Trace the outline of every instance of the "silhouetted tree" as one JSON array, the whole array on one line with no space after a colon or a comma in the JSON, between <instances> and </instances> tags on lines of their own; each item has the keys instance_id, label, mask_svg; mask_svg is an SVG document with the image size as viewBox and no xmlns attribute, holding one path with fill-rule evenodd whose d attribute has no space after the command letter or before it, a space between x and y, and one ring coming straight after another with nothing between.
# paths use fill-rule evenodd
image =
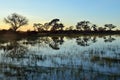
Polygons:
<instances>
[{"instance_id":1,"label":"silhouetted tree","mask_svg":"<svg viewBox=\"0 0 120 80\"><path fill-rule=\"evenodd\" d=\"M76 26L77 29L86 31L90 31L91 30L89 24L91 23L88 21L80 21L82 22L78 22Z\"/></svg>"},{"instance_id":2,"label":"silhouetted tree","mask_svg":"<svg viewBox=\"0 0 120 80\"><path fill-rule=\"evenodd\" d=\"M78 22L76 26L77 31L78 30L82 30L82 27L81 22Z\"/></svg>"},{"instance_id":3,"label":"silhouetted tree","mask_svg":"<svg viewBox=\"0 0 120 80\"><path fill-rule=\"evenodd\" d=\"M98 31L105 31L106 29L107 28L100 27L99 26Z\"/></svg>"},{"instance_id":4,"label":"silhouetted tree","mask_svg":"<svg viewBox=\"0 0 120 80\"><path fill-rule=\"evenodd\" d=\"M45 31L46 30L47 32L50 27L49 23L42 24L38 23L34 23L33 26L35 31Z\"/></svg>"},{"instance_id":5,"label":"silhouetted tree","mask_svg":"<svg viewBox=\"0 0 120 80\"><path fill-rule=\"evenodd\" d=\"M94 24L92 25L93 31L97 31L97 26L98 25Z\"/></svg>"},{"instance_id":6,"label":"silhouetted tree","mask_svg":"<svg viewBox=\"0 0 120 80\"><path fill-rule=\"evenodd\" d=\"M59 27L58 23L56 23L52 26L51 30L54 31L55 31L60 28Z\"/></svg>"},{"instance_id":7,"label":"silhouetted tree","mask_svg":"<svg viewBox=\"0 0 120 80\"><path fill-rule=\"evenodd\" d=\"M110 31L117 26L114 25L112 24L105 24L104 26L110 30Z\"/></svg>"},{"instance_id":8,"label":"silhouetted tree","mask_svg":"<svg viewBox=\"0 0 120 80\"><path fill-rule=\"evenodd\" d=\"M49 21L49 25L53 25L60 21L59 19L53 19L50 23Z\"/></svg>"},{"instance_id":9,"label":"silhouetted tree","mask_svg":"<svg viewBox=\"0 0 120 80\"><path fill-rule=\"evenodd\" d=\"M43 26L46 31L48 31L49 27L50 27L49 24L50 23L45 23Z\"/></svg>"},{"instance_id":10,"label":"silhouetted tree","mask_svg":"<svg viewBox=\"0 0 120 80\"><path fill-rule=\"evenodd\" d=\"M12 31L17 31L17 29L24 25L28 24L28 20L24 17L18 14L14 13L13 14L9 16L6 18L4 18L4 21L12 26L11 27L10 29L14 30Z\"/></svg>"},{"instance_id":11,"label":"silhouetted tree","mask_svg":"<svg viewBox=\"0 0 120 80\"><path fill-rule=\"evenodd\" d=\"M37 24L38 23L34 23L33 26L35 31L43 31L44 29L43 25L39 23Z\"/></svg>"},{"instance_id":12,"label":"silhouetted tree","mask_svg":"<svg viewBox=\"0 0 120 80\"><path fill-rule=\"evenodd\" d=\"M62 31L64 27L64 26L61 22L60 24L58 24L59 27Z\"/></svg>"},{"instance_id":13,"label":"silhouetted tree","mask_svg":"<svg viewBox=\"0 0 120 80\"><path fill-rule=\"evenodd\" d=\"M83 21L83 25L82 25L84 30L86 31L90 31L91 30L89 24L91 23L88 21Z\"/></svg>"},{"instance_id":14,"label":"silhouetted tree","mask_svg":"<svg viewBox=\"0 0 120 80\"><path fill-rule=\"evenodd\" d=\"M61 21L58 19L54 19L50 21L49 24L51 26L52 26L51 30L54 31L58 28L58 26L57 22Z\"/></svg>"},{"instance_id":15,"label":"silhouetted tree","mask_svg":"<svg viewBox=\"0 0 120 80\"><path fill-rule=\"evenodd\" d=\"M64 26L62 23L57 23L61 20L57 19L53 19L50 23L49 21L49 25L52 26L51 30L54 31L59 29L63 30Z\"/></svg>"}]
</instances>

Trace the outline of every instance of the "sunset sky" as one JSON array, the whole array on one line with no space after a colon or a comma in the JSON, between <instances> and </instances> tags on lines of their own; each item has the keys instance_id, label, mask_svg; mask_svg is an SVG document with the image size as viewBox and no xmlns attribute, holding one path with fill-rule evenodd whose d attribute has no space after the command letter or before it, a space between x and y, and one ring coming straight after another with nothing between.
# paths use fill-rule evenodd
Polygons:
<instances>
[{"instance_id":1,"label":"sunset sky","mask_svg":"<svg viewBox=\"0 0 120 80\"><path fill-rule=\"evenodd\" d=\"M29 28L33 26L31 25L34 23L43 23L48 22L53 19L58 17L65 26L76 25L76 23L82 20L88 20L92 23L94 23L98 25L98 26L102 26L107 23L107 24L111 23L117 26L120 26L120 0L1 0L0 3L0 29L7 28L8 28L9 25L5 24L3 21L4 17L6 17L11 14L13 13L17 13L26 17L29 19L29 25L25 27ZM24 29L25 31L25 28Z\"/></svg>"}]
</instances>

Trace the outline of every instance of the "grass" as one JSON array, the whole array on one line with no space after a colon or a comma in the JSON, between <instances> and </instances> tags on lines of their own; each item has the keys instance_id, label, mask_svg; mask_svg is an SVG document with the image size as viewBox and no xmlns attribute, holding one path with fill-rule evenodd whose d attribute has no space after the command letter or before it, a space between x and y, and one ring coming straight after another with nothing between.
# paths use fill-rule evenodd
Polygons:
<instances>
[{"instance_id":1,"label":"grass","mask_svg":"<svg viewBox=\"0 0 120 80\"><path fill-rule=\"evenodd\" d=\"M113 58L107 57L103 57L95 56L90 60L93 61L97 61L108 62L119 63L120 61L120 59Z\"/></svg>"}]
</instances>

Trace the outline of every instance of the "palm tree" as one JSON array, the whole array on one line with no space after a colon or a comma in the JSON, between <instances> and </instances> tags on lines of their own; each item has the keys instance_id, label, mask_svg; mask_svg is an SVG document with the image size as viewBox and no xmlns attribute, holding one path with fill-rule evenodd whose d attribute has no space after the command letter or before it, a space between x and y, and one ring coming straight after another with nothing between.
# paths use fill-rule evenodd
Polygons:
<instances>
[{"instance_id":1,"label":"palm tree","mask_svg":"<svg viewBox=\"0 0 120 80\"><path fill-rule=\"evenodd\" d=\"M110 31L117 26L114 25L112 24L105 24L104 26L110 30Z\"/></svg>"},{"instance_id":2,"label":"palm tree","mask_svg":"<svg viewBox=\"0 0 120 80\"><path fill-rule=\"evenodd\" d=\"M14 13L6 18L4 18L4 21L12 26L11 27L10 29L14 31L17 31L18 27L19 29L20 27L25 25L28 24L28 19L27 21L26 17L24 17L18 14Z\"/></svg>"}]
</instances>

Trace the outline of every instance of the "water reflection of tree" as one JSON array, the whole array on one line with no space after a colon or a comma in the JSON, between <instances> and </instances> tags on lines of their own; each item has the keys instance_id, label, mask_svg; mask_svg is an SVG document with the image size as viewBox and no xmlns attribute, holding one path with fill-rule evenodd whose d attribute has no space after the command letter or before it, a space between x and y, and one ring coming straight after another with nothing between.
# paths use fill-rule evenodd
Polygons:
<instances>
[{"instance_id":1,"label":"water reflection of tree","mask_svg":"<svg viewBox=\"0 0 120 80\"><path fill-rule=\"evenodd\" d=\"M25 57L24 56L27 51L28 51L27 47L21 45L16 41L12 41L14 42L10 42L6 45L2 46L3 49L5 53L4 54L6 57L17 58Z\"/></svg>"},{"instance_id":2,"label":"water reflection of tree","mask_svg":"<svg viewBox=\"0 0 120 80\"><path fill-rule=\"evenodd\" d=\"M54 37L34 37L30 38L32 37L25 39L27 40L23 41L23 44L28 45L29 44L33 46L35 46L37 44L41 47L42 46L43 47L47 47L48 44L50 48L51 47L53 49L58 50L61 48L59 46L63 44L64 42L64 37L62 36L59 37L57 36Z\"/></svg>"},{"instance_id":3,"label":"water reflection of tree","mask_svg":"<svg viewBox=\"0 0 120 80\"><path fill-rule=\"evenodd\" d=\"M29 44L33 46L38 42L37 39L38 41L38 37L30 37L26 38L26 41L22 43L25 44L27 44L25 45Z\"/></svg>"},{"instance_id":4,"label":"water reflection of tree","mask_svg":"<svg viewBox=\"0 0 120 80\"><path fill-rule=\"evenodd\" d=\"M76 40L77 44L81 46L89 46L90 45L89 40L90 42L90 37L85 36L83 37L78 37Z\"/></svg>"},{"instance_id":5,"label":"water reflection of tree","mask_svg":"<svg viewBox=\"0 0 120 80\"><path fill-rule=\"evenodd\" d=\"M79 68L81 69L75 68L76 69L71 68L67 69L67 66L63 65L64 67L55 68L55 70L52 66L52 68L41 67L37 65L35 66L32 64L36 64L40 61L45 61L43 60L47 58L54 59L57 63L57 60L56 61L55 57L49 57L49 56L45 58L43 56L35 55L33 52L33 55L28 55L28 62L30 62L30 64L31 65L26 64L26 66L22 65L15 63L15 65L14 66L14 61L17 61L15 60L20 57L19 56L10 55L10 56L7 55L7 57L12 57L17 58L13 60L13 62L9 64L10 63L5 64L7 63L2 62L0 66L0 71L3 70L1 73L4 74L5 79L7 77L12 78L14 77L18 79L16 80L29 80L29 79L33 80L38 79L38 78L42 80L57 79L65 79L63 80L73 79L78 80L83 79L97 79L97 77L101 77L101 78L105 76L106 79L117 78L111 74L112 76L105 74L101 71L102 72L96 71L92 68L88 71L89 70L84 70L80 65ZM26 48L19 43L15 41L11 42L5 46L4 51L7 52L11 52L13 49L13 53L21 51L22 49L24 52L24 48ZM108 66L106 64L112 61L114 60L112 59L112 60L108 58L94 57L94 55L96 55L93 50L88 52L90 53L88 54L92 54L92 53L89 52L93 52L93 54L88 58L87 56L87 60L88 59L92 57L91 61L94 63L98 63L100 66L101 62L105 64L103 65L106 67ZM64 37L54 37L50 38L53 40L47 40L47 38L42 38L42 37L38 39L35 39L42 42L42 43L46 43L49 44L50 42L57 43L59 45L64 43ZM93 43L97 41L97 37L94 37L86 36L84 37L78 37L82 40L80 41L84 41L84 43L88 43L88 44L93 42ZM63 60L63 61L69 57L62 54L61 60ZM75 62L72 62L73 61L72 58L67 60L71 60L71 64L76 66L78 65L75 65ZM97 55L100 56L99 51L96 50ZM21 52L19 53L23 55L21 57L24 57L24 53ZM59 59L58 59L60 56L56 55L59 56L57 57L59 63ZM26 58L24 58L23 61L26 61ZM60 66L63 64L58 63L59 65ZM114 59L115 63L116 61L116 59ZM86 76L86 75L90 75L91 76ZM9 60L11 59L7 59L5 60ZM30 40L33 41L35 41L34 40ZM18 53L16 54L20 55ZM20 61L17 62L20 63ZM25 52L26 54L26 49ZM80 55L75 55L78 56ZM93 62L96 61L98 62ZM15 47L15 51L14 49ZM85 55L84 53L83 55ZM29 61L33 61L31 62ZM106 61L107 63L105 63ZM117 63L119 63L118 61ZM24 64L23 62L22 64ZM82 65L84 65L83 63ZM69 71L69 75L68 73ZM66 77L67 76L69 77ZM83 77L80 77L81 76ZM92 78L91 77L92 75Z\"/></svg>"},{"instance_id":6,"label":"water reflection of tree","mask_svg":"<svg viewBox=\"0 0 120 80\"><path fill-rule=\"evenodd\" d=\"M98 42L97 41L97 37L95 36L90 40L94 43Z\"/></svg>"},{"instance_id":7,"label":"water reflection of tree","mask_svg":"<svg viewBox=\"0 0 120 80\"><path fill-rule=\"evenodd\" d=\"M49 45L52 49L59 50L61 48L59 46L63 44L64 42L64 37L53 37L50 39L52 39L51 43Z\"/></svg>"},{"instance_id":8,"label":"water reflection of tree","mask_svg":"<svg viewBox=\"0 0 120 80\"><path fill-rule=\"evenodd\" d=\"M23 44L27 45L36 46L34 45L39 44L39 46L46 46L46 44L49 44L50 40L50 38L48 37L29 37L31 38L27 38L24 42L23 40Z\"/></svg>"},{"instance_id":9,"label":"water reflection of tree","mask_svg":"<svg viewBox=\"0 0 120 80\"><path fill-rule=\"evenodd\" d=\"M117 39L113 38L110 34L110 36L105 36L104 38L104 42L112 42Z\"/></svg>"},{"instance_id":10,"label":"water reflection of tree","mask_svg":"<svg viewBox=\"0 0 120 80\"><path fill-rule=\"evenodd\" d=\"M76 40L77 44L81 46L90 46L90 44L98 42L97 41L97 36L89 37L91 36L81 36L83 37L78 37ZM104 42L112 42L117 39L113 38L110 34L109 36L103 36L99 37L104 39Z\"/></svg>"}]
</instances>

